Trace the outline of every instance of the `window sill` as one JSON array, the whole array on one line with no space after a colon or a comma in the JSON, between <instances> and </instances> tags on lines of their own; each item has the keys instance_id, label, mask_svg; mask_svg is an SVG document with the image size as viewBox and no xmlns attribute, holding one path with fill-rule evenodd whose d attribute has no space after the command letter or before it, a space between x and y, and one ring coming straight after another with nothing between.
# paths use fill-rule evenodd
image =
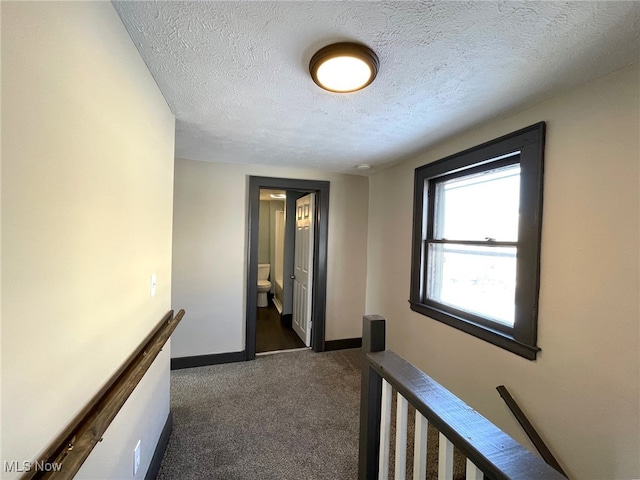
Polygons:
<instances>
[{"instance_id":1,"label":"window sill","mask_svg":"<svg viewBox=\"0 0 640 480\"><path fill-rule=\"evenodd\" d=\"M465 332L487 342L523 357L529 360L535 360L540 348L522 343L509 334L497 331L485 326L477 324L465 319L454 316L448 313L423 304L414 302L409 300L411 310Z\"/></svg>"}]
</instances>

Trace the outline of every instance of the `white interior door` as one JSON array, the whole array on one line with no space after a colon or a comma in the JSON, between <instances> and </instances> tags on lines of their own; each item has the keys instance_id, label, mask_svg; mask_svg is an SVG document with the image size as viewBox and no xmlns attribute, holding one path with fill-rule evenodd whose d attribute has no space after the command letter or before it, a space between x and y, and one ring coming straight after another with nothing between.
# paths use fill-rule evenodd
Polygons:
<instances>
[{"instance_id":1,"label":"white interior door","mask_svg":"<svg viewBox=\"0 0 640 480\"><path fill-rule=\"evenodd\" d=\"M315 210L315 194L312 193L301 198L296 201L296 227L294 245L294 257L293 306L292 321L294 330L306 345L310 347L312 325L311 318L314 246Z\"/></svg>"}]
</instances>

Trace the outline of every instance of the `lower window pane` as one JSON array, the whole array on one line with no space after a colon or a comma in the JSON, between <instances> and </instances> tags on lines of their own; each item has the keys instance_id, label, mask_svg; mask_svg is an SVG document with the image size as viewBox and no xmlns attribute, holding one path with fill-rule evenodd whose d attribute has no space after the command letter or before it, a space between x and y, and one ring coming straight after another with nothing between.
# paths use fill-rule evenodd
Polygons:
<instances>
[{"instance_id":1,"label":"lower window pane","mask_svg":"<svg viewBox=\"0 0 640 480\"><path fill-rule=\"evenodd\" d=\"M509 326L514 326L517 247L490 247L453 244L429 244L427 297L431 300Z\"/></svg>"}]
</instances>

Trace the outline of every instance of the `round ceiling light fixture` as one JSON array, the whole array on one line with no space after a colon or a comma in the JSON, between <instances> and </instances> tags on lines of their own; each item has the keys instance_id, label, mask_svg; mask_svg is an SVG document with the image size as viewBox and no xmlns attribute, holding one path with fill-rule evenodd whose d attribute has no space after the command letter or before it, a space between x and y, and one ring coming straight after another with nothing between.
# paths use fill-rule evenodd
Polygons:
<instances>
[{"instance_id":1,"label":"round ceiling light fixture","mask_svg":"<svg viewBox=\"0 0 640 480\"><path fill-rule=\"evenodd\" d=\"M379 60L374 51L361 44L345 42L328 45L320 50L311 58L309 69L311 75L315 83L322 88L331 92L344 93L355 92L369 85L376 77L379 67Z\"/></svg>"}]
</instances>

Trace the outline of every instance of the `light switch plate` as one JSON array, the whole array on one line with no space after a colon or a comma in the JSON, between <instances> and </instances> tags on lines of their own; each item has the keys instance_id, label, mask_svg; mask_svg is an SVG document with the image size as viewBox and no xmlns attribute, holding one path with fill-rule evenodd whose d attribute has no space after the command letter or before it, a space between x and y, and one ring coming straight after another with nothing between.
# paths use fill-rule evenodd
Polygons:
<instances>
[{"instance_id":1,"label":"light switch plate","mask_svg":"<svg viewBox=\"0 0 640 480\"><path fill-rule=\"evenodd\" d=\"M140 466L140 448L141 444L140 440L139 440L134 450L134 456L133 473L134 477L136 475L138 470Z\"/></svg>"},{"instance_id":2,"label":"light switch plate","mask_svg":"<svg viewBox=\"0 0 640 480\"><path fill-rule=\"evenodd\" d=\"M152 274L150 280L150 297L154 297L156 292L156 288L157 282L156 274Z\"/></svg>"}]
</instances>

